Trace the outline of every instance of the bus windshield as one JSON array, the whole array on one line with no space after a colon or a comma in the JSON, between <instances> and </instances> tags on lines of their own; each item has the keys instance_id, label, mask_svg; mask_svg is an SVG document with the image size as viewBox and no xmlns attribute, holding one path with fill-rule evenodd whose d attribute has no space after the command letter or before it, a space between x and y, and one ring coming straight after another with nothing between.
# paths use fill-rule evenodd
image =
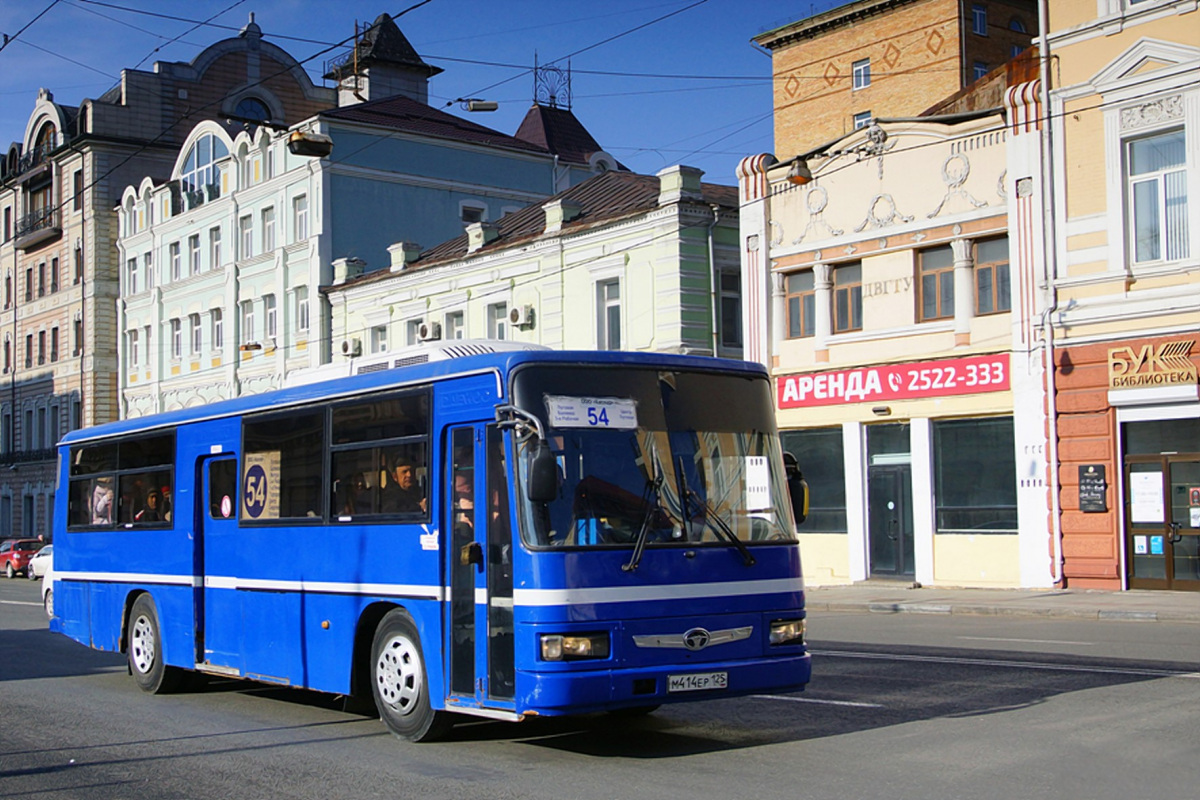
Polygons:
<instances>
[{"instance_id":1,"label":"bus windshield","mask_svg":"<svg viewBox=\"0 0 1200 800\"><path fill-rule=\"evenodd\" d=\"M549 503L522 502L522 537L530 547L634 547L640 538L646 546L689 546L796 541L768 382L760 378L716 373L623 368L539 366L523 368L514 377L513 398L518 408L540 418L558 467L558 497ZM524 489L530 450L537 439L531 436L521 441L519 493Z\"/></svg>"}]
</instances>

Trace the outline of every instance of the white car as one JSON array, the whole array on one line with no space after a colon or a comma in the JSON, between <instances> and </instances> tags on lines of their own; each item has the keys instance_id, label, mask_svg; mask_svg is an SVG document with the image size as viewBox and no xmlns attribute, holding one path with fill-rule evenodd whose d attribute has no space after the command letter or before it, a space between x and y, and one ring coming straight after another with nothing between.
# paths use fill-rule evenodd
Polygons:
<instances>
[{"instance_id":1,"label":"white car","mask_svg":"<svg viewBox=\"0 0 1200 800\"><path fill-rule=\"evenodd\" d=\"M53 564L51 563L48 567L43 576L43 580L41 590L43 605L48 617L52 619L54 615L53 608L53 600L54 578Z\"/></svg>"},{"instance_id":2,"label":"white car","mask_svg":"<svg viewBox=\"0 0 1200 800\"><path fill-rule=\"evenodd\" d=\"M44 576L51 565L53 545L46 545L34 555L27 567L27 575L32 581Z\"/></svg>"}]
</instances>

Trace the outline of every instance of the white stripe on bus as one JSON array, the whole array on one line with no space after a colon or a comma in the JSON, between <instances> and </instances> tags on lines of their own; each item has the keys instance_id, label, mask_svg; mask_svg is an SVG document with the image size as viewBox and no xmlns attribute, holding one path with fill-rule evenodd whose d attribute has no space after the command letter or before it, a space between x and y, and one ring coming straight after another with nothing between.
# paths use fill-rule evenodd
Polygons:
<instances>
[{"instance_id":1,"label":"white stripe on bus","mask_svg":"<svg viewBox=\"0 0 1200 800\"><path fill-rule=\"evenodd\" d=\"M750 596L786 592L799 592L804 590L803 580L799 577L786 579L683 584L654 585L635 587L608 587L553 589L514 589L514 601L517 606L538 606L589 605L601 603L636 602L703 598L725 596Z\"/></svg>"},{"instance_id":2,"label":"white stripe on bus","mask_svg":"<svg viewBox=\"0 0 1200 800\"><path fill-rule=\"evenodd\" d=\"M191 576L148 574L59 571L55 570L55 580L186 586L233 590L260 590L367 595L407 596L439 600L444 596L439 586L346 582L287 581L281 580L249 579L226 576Z\"/></svg>"}]
</instances>

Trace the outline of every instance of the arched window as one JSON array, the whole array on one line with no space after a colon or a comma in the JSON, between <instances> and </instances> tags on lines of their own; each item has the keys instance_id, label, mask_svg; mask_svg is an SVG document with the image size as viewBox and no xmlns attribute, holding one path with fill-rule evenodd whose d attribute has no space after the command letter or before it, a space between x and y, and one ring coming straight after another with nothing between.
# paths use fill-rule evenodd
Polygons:
<instances>
[{"instance_id":1,"label":"arched window","mask_svg":"<svg viewBox=\"0 0 1200 800\"><path fill-rule=\"evenodd\" d=\"M257 98L253 97L246 97L238 102L234 112L239 118L265 121L270 119L270 112L266 104Z\"/></svg>"},{"instance_id":2,"label":"arched window","mask_svg":"<svg viewBox=\"0 0 1200 800\"><path fill-rule=\"evenodd\" d=\"M56 129L53 124L47 124L41 128L38 134L35 146L39 152L43 156L53 150L57 145L57 134Z\"/></svg>"},{"instance_id":3,"label":"arched window","mask_svg":"<svg viewBox=\"0 0 1200 800\"><path fill-rule=\"evenodd\" d=\"M221 139L211 134L205 134L197 141L189 152L185 160L181 179L185 189L191 191L201 191L205 186L217 184L219 173L215 165L216 161L228 155L228 149Z\"/></svg>"},{"instance_id":4,"label":"arched window","mask_svg":"<svg viewBox=\"0 0 1200 800\"><path fill-rule=\"evenodd\" d=\"M1009 26L1010 30L1020 33L1026 33L1026 27L1024 23L1021 19L1015 17L1010 20Z\"/></svg>"}]
</instances>

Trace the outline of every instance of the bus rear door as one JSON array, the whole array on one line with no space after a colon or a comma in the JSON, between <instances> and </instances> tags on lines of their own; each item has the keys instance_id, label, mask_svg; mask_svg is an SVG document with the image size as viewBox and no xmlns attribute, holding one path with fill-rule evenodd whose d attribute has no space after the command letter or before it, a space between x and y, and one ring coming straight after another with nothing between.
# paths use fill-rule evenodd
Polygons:
<instances>
[{"instance_id":1,"label":"bus rear door","mask_svg":"<svg viewBox=\"0 0 1200 800\"><path fill-rule=\"evenodd\" d=\"M513 598L512 557L513 540L502 432L493 424L477 424L452 427L445 440L445 479L441 514L448 541L449 623L450 705L503 709L512 709L514 696Z\"/></svg>"},{"instance_id":2,"label":"bus rear door","mask_svg":"<svg viewBox=\"0 0 1200 800\"><path fill-rule=\"evenodd\" d=\"M241 643L243 620L239 594L234 584L240 537L237 516L237 458L231 456L205 460L200 464L203 477L203 501L198 503L196 529L203 571L203 585L196 623L197 639L197 664L209 669L240 674L242 666Z\"/></svg>"}]
</instances>

